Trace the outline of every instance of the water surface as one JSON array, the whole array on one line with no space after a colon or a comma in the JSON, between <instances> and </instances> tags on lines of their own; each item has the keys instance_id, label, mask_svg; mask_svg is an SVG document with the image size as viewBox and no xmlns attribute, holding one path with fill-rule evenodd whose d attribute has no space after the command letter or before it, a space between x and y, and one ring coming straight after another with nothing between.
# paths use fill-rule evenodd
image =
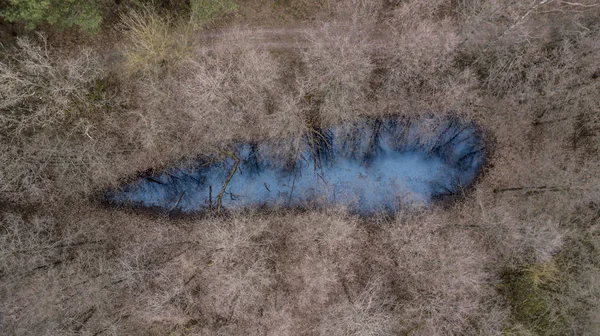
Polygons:
<instances>
[{"instance_id":1,"label":"water surface","mask_svg":"<svg viewBox=\"0 0 600 336\"><path fill-rule=\"evenodd\" d=\"M265 153L276 152L281 143L277 140L258 143L235 144L229 152L204 156L188 168L175 168L151 175L147 174L117 190L106 192L107 201L114 204L163 209L169 211L177 210L186 213L200 212L211 208L229 209L273 207L302 207L314 205L347 205L353 212L367 215L379 211L394 212L411 203L427 204L437 197L457 193L472 184L484 164L485 153L482 140L476 125L461 123L457 118L447 118L441 122L425 118L410 122L390 118L386 119L366 119L353 123L313 132L305 137L298 153L286 161L273 159Z\"/></svg>"}]
</instances>

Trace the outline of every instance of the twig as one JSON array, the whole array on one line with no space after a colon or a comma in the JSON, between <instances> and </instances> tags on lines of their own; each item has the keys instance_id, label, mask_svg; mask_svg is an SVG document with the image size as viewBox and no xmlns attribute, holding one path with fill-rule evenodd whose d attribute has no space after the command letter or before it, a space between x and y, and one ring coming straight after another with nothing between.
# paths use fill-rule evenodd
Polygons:
<instances>
[{"instance_id":1,"label":"twig","mask_svg":"<svg viewBox=\"0 0 600 336\"><path fill-rule=\"evenodd\" d=\"M514 187L504 188L494 189L493 192L496 193L506 192L521 191L556 191L565 189L569 189L567 188L562 188L554 186L538 186L534 187Z\"/></svg>"},{"instance_id":2,"label":"twig","mask_svg":"<svg viewBox=\"0 0 600 336\"><path fill-rule=\"evenodd\" d=\"M481 54L478 58L473 61L471 65L475 65L481 60L483 53L487 52L492 45L499 40L520 23L534 10L543 5L548 4L555 0L541 0L541 1L533 5L518 19L509 27L494 39L486 44L485 48L482 50Z\"/></svg>"},{"instance_id":3,"label":"twig","mask_svg":"<svg viewBox=\"0 0 600 336\"><path fill-rule=\"evenodd\" d=\"M292 186L288 200L288 205L287 203L288 208L290 206L293 193L295 187L295 183L298 171L298 168L296 167L294 167L294 177L293 181Z\"/></svg>"},{"instance_id":4,"label":"twig","mask_svg":"<svg viewBox=\"0 0 600 336\"><path fill-rule=\"evenodd\" d=\"M338 276L343 289L345 295L350 304L354 303L354 300L353 300L346 282L346 279L338 267L337 272Z\"/></svg>"},{"instance_id":5,"label":"twig","mask_svg":"<svg viewBox=\"0 0 600 336\"><path fill-rule=\"evenodd\" d=\"M186 192L187 191L183 191L174 205L169 211L170 212L172 212L179 204L182 198Z\"/></svg>"},{"instance_id":6,"label":"twig","mask_svg":"<svg viewBox=\"0 0 600 336\"><path fill-rule=\"evenodd\" d=\"M238 168L240 161L238 157L232 152L224 152L225 155L229 156L235 160L234 165L228 177L223 185L221 190L217 198L217 213L221 214L222 199L225 192L227 186L236 172Z\"/></svg>"},{"instance_id":7,"label":"twig","mask_svg":"<svg viewBox=\"0 0 600 336\"><path fill-rule=\"evenodd\" d=\"M80 325L78 325L73 329L75 332L79 332L85 325L90 319L94 314L96 311L96 307L92 307L89 309L80 316L83 317L81 322L77 323Z\"/></svg>"},{"instance_id":8,"label":"twig","mask_svg":"<svg viewBox=\"0 0 600 336\"><path fill-rule=\"evenodd\" d=\"M322 175L318 173L315 174L321 179L325 186L328 186L328 184Z\"/></svg>"},{"instance_id":9,"label":"twig","mask_svg":"<svg viewBox=\"0 0 600 336\"><path fill-rule=\"evenodd\" d=\"M564 4L572 6L577 6L589 8L592 7L596 7L600 6L600 4L587 4L577 3L565 1L560 1L561 4Z\"/></svg>"},{"instance_id":10,"label":"twig","mask_svg":"<svg viewBox=\"0 0 600 336\"><path fill-rule=\"evenodd\" d=\"M148 181L158 184L164 185L164 183L152 177L149 177L145 179L149 180Z\"/></svg>"},{"instance_id":11,"label":"twig","mask_svg":"<svg viewBox=\"0 0 600 336\"><path fill-rule=\"evenodd\" d=\"M54 245L55 246L43 247L26 249L22 249L9 252L11 253L25 253L29 252L47 250L63 248L71 248L84 245L99 244L101 244L105 242L101 240L98 241L86 241L70 243L70 244L65 243Z\"/></svg>"},{"instance_id":12,"label":"twig","mask_svg":"<svg viewBox=\"0 0 600 336\"><path fill-rule=\"evenodd\" d=\"M123 319L126 319L130 317L132 315L128 314L125 314L120 316L112 322L115 324L119 322ZM93 334L93 336L97 336L101 334L102 334L108 330L109 330L110 327L106 327L106 328L100 330Z\"/></svg>"},{"instance_id":13,"label":"twig","mask_svg":"<svg viewBox=\"0 0 600 336\"><path fill-rule=\"evenodd\" d=\"M535 186L533 187L517 187L501 188L493 189L493 193L512 192L520 191L535 192L547 192L568 191L576 190L581 191L596 191L600 189L592 188L566 187L567 186Z\"/></svg>"}]
</instances>

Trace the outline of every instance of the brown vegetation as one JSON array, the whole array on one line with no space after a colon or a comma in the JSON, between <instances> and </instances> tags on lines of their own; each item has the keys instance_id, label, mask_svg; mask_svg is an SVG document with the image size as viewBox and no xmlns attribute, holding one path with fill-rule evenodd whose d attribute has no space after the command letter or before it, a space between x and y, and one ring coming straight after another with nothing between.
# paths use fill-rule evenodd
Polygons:
<instances>
[{"instance_id":1,"label":"brown vegetation","mask_svg":"<svg viewBox=\"0 0 600 336\"><path fill-rule=\"evenodd\" d=\"M200 32L153 8L124 12L121 25L123 62L105 63L102 50L65 50L52 47L43 36L21 37L16 48L2 50L0 70L0 330L7 335L487 335L595 335L600 328L600 204L600 53L600 6L592 1L424 1L356 0L321 2L307 0L295 2L248 1L214 24L253 23L252 14L277 22L276 14L302 28L298 43L261 46L248 39L246 27L219 32ZM440 202L425 208L409 208L393 217L355 218L342 208L296 211L282 209L197 218L142 214L98 206L102 190L144 170L160 168L208 152L223 152L232 141L270 139L281 142L280 156L294 151L302 134L364 115L392 114L407 118L424 114L444 115L451 112L482 125L495 149L479 183L451 204Z\"/></svg>"}]
</instances>

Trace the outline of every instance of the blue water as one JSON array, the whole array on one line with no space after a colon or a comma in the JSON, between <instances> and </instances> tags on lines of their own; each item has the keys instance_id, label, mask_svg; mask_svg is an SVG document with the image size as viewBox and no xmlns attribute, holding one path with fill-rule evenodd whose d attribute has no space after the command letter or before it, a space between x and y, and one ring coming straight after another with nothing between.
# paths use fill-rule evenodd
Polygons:
<instances>
[{"instance_id":1,"label":"blue water","mask_svg":"<svg viewBox=\"0 0 600 336\"><path fill-rule=\"evenodd\" d=\"M280 142L270 141L254 144L236 144L231 151L240 162L225 189L220 203L224 210L270 207L302 207L314 205L325 206L330 204L345 205L353 212L366 215L381 211L392 213L409 204L427 204L437 197L458 193L474 181L483 165L485 150L477 128L470 124L463 124L453 117L436 123L426 118L409 122L390 118L386 119L369 119L316 132L306 136L301 149L295 157L285 162L269 159L265 152L277 148ZM112 204L137 206L189 213L200 212L218 206L218 196L237 162L232 155L217 154L199 159L189 168L173 168L157 174L143 176L117 190L108 191L105 198Z\"/></svg>"}]
</instances>

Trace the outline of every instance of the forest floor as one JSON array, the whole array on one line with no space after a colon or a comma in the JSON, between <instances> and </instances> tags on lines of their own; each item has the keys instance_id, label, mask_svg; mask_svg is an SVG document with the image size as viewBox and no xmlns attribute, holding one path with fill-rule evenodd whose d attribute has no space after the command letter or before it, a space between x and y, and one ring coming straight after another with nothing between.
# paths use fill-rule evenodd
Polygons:
<instances>
[{"instance_id":1,"label":"forest floor","mask_svg":"<svg viewBox=\"0 0 600 336\"><path fill-rule=\"evenodd\" d=\"M255 1L240 2L238 13L229 15L202 32L178 25L160 12L114 16L98 37L49 30L43 39L30 32L7 38L0 76L0 331L12 335L595 335L600 328L600 75L600 10L594 1L386 1L364 0L328 1ZM103 206L102 192L146 171L156 171L185 162L203 153L226 151L233 142L276 139L281 145L272 157L286 157L306 134L325 126L385 115L410 120L426 116L435 130L449 114L477 124L485 131L490 156L478 183L453 200L400 211L393 216L356 217L343 207L249 211L181 217Z\"/></svg>"}]
</instances>

